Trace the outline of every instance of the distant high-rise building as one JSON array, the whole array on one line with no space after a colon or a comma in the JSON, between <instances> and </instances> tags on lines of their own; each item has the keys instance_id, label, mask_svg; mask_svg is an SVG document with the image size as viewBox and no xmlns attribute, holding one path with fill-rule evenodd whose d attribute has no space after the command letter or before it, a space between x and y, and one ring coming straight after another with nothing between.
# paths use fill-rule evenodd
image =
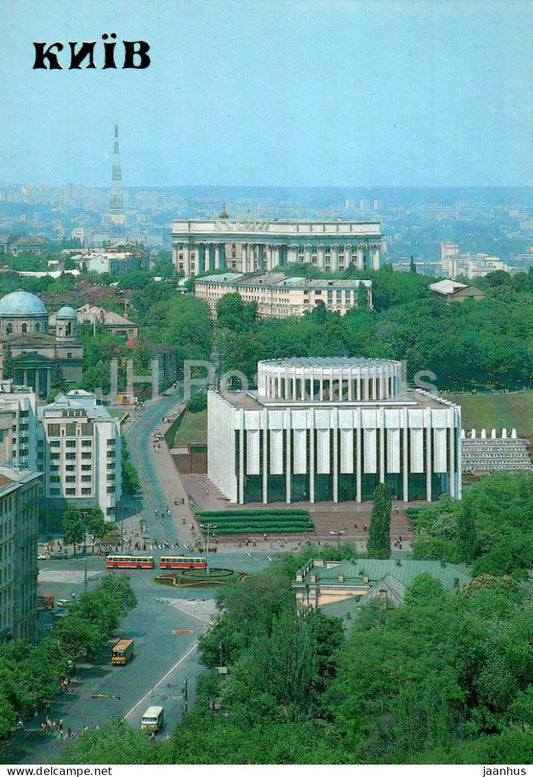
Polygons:
<instances>
[{"instance_id":1,"label":"distant high-rise building","mask_svg":"<svg viewBox=\"0 0 533 777\"><path fill-rule=\"evenodd\" d=\"M112 175L112 183L109 210L109 235L112 237L125 237L126 233L126 220L124 208L122 188L121 167L119 146L118 133L118 125L115 125L115 136Z\"/></svg>"},{"instance_id":2,"label":"distant high-rise building","mask_svg":"<svg viewBox=\"0 0 533 777\"><path fill-rule=\"evenodd\" d=\"M458 258L459 248L458 244L449 242L441 242L441 263L443 274L450 278L455 278L458 273Z\"/></svg>"}]
</instances>

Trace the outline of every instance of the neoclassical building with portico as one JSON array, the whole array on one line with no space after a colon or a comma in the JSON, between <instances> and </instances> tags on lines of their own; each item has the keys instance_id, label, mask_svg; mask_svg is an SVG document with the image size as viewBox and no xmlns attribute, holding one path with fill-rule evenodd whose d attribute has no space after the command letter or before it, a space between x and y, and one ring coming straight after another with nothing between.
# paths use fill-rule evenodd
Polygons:
<instances>
[{"instance_id":1,"label":"neoclassical building with portico","mask_svg":"<svg viewBox=\"0 0 533 777\"><path fill-rule=\"evenodd\" d=\"M387 483L390 493L402 501L435 500L444 492L455 498L461 497L461 410L459 406L428 392L410 389L403 385L400 361L340 357L336 358L297 358L262 361L258 363L257 390L236 392L208 391L208 478L232 503L273 502L365 501L371 499L378 482Z\"/></svg>"},{"instance_id":2,"label":"neoclassical building with portico","mask_svg":"<svg viewBox=\"0 0 533 777\"><path fill-rule=\"evenodd\" d=\"M330 221L274 220L240 220L221 217L217 219L175 220L172 225L172 249L174 267L188 277L215 270L222 269L245 273L271 270L275 267L301 263L310 264L326 272L336 272L345 270L351 265L361 270L378 270L380 265L381 231L379 221L347 221L339 219Z\"/></svg>"}]
</instances>

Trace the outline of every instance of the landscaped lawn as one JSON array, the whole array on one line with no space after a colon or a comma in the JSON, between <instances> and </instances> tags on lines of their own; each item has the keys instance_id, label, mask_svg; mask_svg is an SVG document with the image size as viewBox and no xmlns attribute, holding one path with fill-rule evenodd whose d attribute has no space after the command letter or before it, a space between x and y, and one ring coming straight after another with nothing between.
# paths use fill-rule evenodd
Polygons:
<instances>
[{"instance_id":1,"label":"landscaped lawn","mask_svg":"<svg viewBox=\"0 0 533 777\"><path fill-rule=\"evenodd\" d=\"M185 412L184 416L175 436L174 447L185 447L192 442L207 442L207 410L195 413Z\"/></svg>"},{"instance_id":2,"label":"landscaped lawn","mask_svg":"<svg viewBox=\"0 0 533 777\"><path fill-rule=\"evenodd\" d=\"M508 429L516 428L519 436L526 436L533 435L533 390L514 393L504 394L444 394L445 398L462 406L463 427L467 430L475 428L478 433L481 428L486 428L489 435L491 429L495 428L499 436L502 426Z\"/></svg>"}]
</instances>

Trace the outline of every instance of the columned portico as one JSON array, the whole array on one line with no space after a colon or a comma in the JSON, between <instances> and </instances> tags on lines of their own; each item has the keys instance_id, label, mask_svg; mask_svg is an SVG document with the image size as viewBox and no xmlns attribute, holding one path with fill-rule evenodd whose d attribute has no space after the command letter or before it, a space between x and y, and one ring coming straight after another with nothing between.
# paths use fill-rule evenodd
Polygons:
<instances>
[{"instance_id":1,"label":"columned portico","mask_svg":"<svg viewBox=\"0 0 533 777\"><path fill-rule=\"evenodd\" d=\"M237 248L235 254L228 253L233 270L247 273L300 262L311 263L323 270L337 271L346 268L352 263L359 269L379 269L381 232L379 222L363 221L240 221L225 218L216 220L177 220L173 222L172 231L173 261L175 267L189 277L209 270L227 268L226 252L230 247Z\"/></svg>"}]
</instances>

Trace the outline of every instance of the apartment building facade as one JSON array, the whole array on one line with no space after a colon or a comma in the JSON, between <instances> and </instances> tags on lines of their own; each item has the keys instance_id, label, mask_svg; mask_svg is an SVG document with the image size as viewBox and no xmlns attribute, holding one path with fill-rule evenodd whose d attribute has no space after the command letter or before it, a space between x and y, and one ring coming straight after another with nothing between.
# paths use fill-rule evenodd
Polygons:
<instances>
[{"instance_id":1,"label":"apartment building facade","mask_svg":"<svg viewBox=\"0 0 533 777\"><path fill-rule=\"evenodd\" d=\"M106 520L115 521L121 494L121 441L119 423L103 405L98 404L94 394L81 390L74 390L64 394L58 394L53 403L38 408L38 419L37 466L43 473L43 500L46 507L64 509L65 503L73 504L81 509L90 508L97 505L103 510Z\"/></svg>"},{"instance_id":2,"label":"apartment building facade","mask_svg":"<svg viewBox=\"0 0 533 777\"><path fill-rule=\"evenodd\" d=\"M300 317L322 304L329 311L345 315L348 310L361 305L372 308L372 280L337 280L315 279L297 276L287 277L282 273L256 273L252 274L234 273L206 275L195 280L195 296L205 300L209 306L212 318L216 318L216 307L218 302L225 294L237 292L245 302L256 302L258 316L264 318L296 316Z\"/></svg>"}]
</instances>

